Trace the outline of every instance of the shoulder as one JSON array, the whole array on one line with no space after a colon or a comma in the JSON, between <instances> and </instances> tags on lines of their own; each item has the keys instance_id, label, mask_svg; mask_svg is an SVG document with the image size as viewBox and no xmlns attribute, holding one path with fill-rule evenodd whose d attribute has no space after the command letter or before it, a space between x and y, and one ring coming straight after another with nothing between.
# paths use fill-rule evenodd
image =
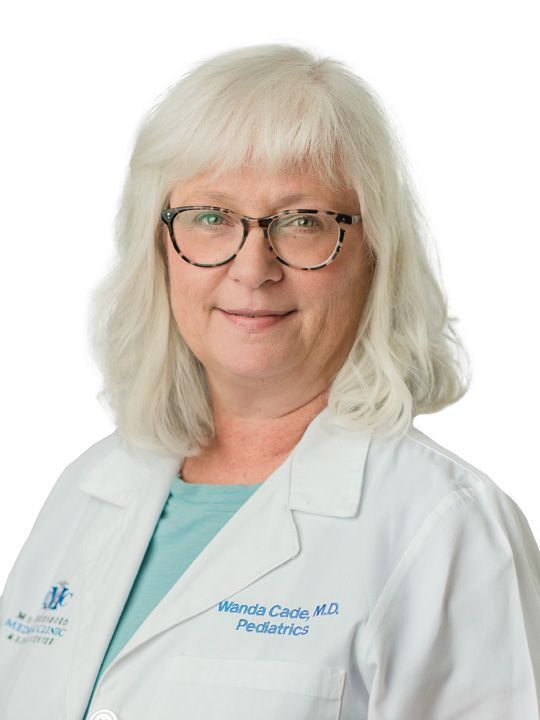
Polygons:
<instances>
[{"instance_id":1,"label":"shoulder","mask_svg":"<svg viewBox=\"0 0 540 720\"><path fill-rule=\"evenodd\" d=\"M499 486L495 480L479 468L413 427L408 431L403 448L404 454L415 459L415 465L422 470L419 474L424 486L431 481L437 489L436 494L438 500L431 510L430 515L434 524L438 517L457 513L457 521L464 527L468 522L480 535L483 526L485 533L491 532L499 537L516 561L521 553L526 552L537 565L536 576L540 559L538 545L522 510L513 498Z\"/></svg>"},{"instance_id":2,"label":"shoulder","mask_svg":"<svg viewBox=\"0 0 540 720\"><path fill-rule=\"evenodd\" d=\"M70 527L76 519L77 514L82 510L81 493L80 486L85 477L104 459L122 446L117 429L110 434L98 440L87 448L67 464L53 483L49 492L34 522L28 537L21 551L21 555L26 554L32 542L49 533L53 534L57 529Z\"/></svg>"},{"instance_id":3,"label":"shoulder","mask_svg":"<svg viewBox=\"0 0 540 720\"><path fill-rule=\"evenodd\" d=\"M366 464L365 487L365 502L385 503L387 510L393 506L401 515L405 507L418 520L452 497L460 497L484 506L486 511L497 512L503 504L517 506L513 500L487 473L448 448L438 443L412 425L405 435L396 440L372 439Z\"/></svg>"},{"instance_id":4,"label":"shoulder","mask_svg":"<svg viewBox=\"0 0 540 720\"><path fill-rule=\"evenodd\" d=\"M122 448L122 440L117 428L113 432L97 440L67 464L59 477L57 482L64 478L68 484L76 478L84 475L84 473L94 468L99 462L112 453Z\"/></svg>"},{"instance_id":5,"label":"shoulder","mask_svg":"<svg viewBox=\"0 0 540 720\"><path fill-rule=\"evenodd\" d=\"M441 553L451 556L462 542L465 532L470 536L485 536L486 546L490 545L494 551L508 557L514 552L520 555L524 552L538 561L538 549L527 520L515 501L486 473L452 451L436 442L412 425L407 433L397 440L373 439L366 461L360 518L371 546L378 548L368 573L372 579L373 594L370 600L374 603L390 579L401 576L413 556L420 556L431 543ZM442 538L439 544L434 543L435 538Z\"/></svg>"},{"instance_id":6,"label":"shoulder","mask_svg":"<svg viewBox=\"0 0 540 720\"><path fill-rule=\"evenodd\" d=\"M77 456L68 462L54 482L37 516L32 529L32 533L52 511L60 511L63 505L68 512L71 500L76 503L80 488L80 484L86 475L121 444L117 430L96 441Z\"/></svg>"}]
</instances>

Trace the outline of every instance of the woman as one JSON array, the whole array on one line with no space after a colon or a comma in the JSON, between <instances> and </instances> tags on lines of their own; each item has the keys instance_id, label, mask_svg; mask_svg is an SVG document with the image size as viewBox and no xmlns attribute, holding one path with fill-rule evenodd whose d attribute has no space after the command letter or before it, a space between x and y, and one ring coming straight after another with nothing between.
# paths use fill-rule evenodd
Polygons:
<instances>
[{"instance_id":1,"label":"woman","mask_svg":"<svg viewBox=\"0 0 540 720\"><path fill-rule=\"evenodd\" d=\"M118 257L114 268L95 293L90 324L96 359L104 376L103 396L112 408L117 428L66 467L50 494L8 578L2 598L0 652L0 716L5 720L37 717L102 720L180 719L335 720L532 720L540 715L540 553L521 509L488 476L416 429L412 418L456 402L469 388L466 354L448 316L446 299L427 258L422 221L397 141L373 91L340 63L288 45L261 45L229 51L200 64L168 92L148 116L137 137L118 218Z\"/></svg>"}]
</instances>

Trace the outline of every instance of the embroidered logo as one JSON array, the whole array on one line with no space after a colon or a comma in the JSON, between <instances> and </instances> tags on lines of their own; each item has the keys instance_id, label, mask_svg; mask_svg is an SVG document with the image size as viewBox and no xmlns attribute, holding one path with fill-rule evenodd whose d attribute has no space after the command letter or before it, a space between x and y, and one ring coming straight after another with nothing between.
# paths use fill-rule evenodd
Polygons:
<instances>
[{"instance_id":1,"label":"embroidered logo","mask_svg":"<svg viewBox=\"0 0 540 720\"><path fill-rule=\"evenodd\" d=\"M45 595L41 603L41 609L50 611L54 614L37 614L33 616L24 611L19 610L14 617L7 617L3 623L7 630L7 639L17 643L38 643L42 645L50 645L56 640L63 638L68 633L69 618L58 614L58 610L63 610L74 595L68 585L68 581L61 580L52 585Z\"/></svg>"}]
</instances>

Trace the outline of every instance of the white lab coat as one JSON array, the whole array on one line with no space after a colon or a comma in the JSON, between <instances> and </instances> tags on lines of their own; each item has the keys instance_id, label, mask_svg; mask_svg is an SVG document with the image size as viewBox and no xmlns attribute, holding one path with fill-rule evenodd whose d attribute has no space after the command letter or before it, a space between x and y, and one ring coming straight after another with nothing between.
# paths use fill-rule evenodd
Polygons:
<instances>
[{"instance_id":1,"label":"white lab coat","mask_svg":"<svg viewBox=\"0 0 540 720\"><path fill-rule=\"evenodd\" d=\"M327 407L312 422L292 453L225 525L160 602L105 671L97 687L88 716L103 720L494 720L538 720L540 681L540 552L521 509L490 478L413 427L400 441L378 439L367 432L346 430L332 423ZM5 720L80 720L110 639L182 459L147 453L129 454L116 431L91 447L64 470L48 497L9 576L2 597L0 651L0 719Z\"/></svg>"}]
</instances>

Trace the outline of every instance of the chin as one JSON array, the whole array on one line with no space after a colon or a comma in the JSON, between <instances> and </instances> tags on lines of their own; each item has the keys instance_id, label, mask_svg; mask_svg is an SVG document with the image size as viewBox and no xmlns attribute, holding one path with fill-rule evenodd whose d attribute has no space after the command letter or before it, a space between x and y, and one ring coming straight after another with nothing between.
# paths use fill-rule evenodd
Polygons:
<instances>
[{"instance_id":1,"label":"chin","mask_svg":"<svg viewBox=\"0 0 540 720\"><path fill-rule=\"evenodd\" d=\"M258 362L245 362L231 363L225 363L220 366L228 375L241 379L263 380L281 376L291 368L291 363L276 360L274 363L267 355Z\"/></svg>"}]
</instances>

